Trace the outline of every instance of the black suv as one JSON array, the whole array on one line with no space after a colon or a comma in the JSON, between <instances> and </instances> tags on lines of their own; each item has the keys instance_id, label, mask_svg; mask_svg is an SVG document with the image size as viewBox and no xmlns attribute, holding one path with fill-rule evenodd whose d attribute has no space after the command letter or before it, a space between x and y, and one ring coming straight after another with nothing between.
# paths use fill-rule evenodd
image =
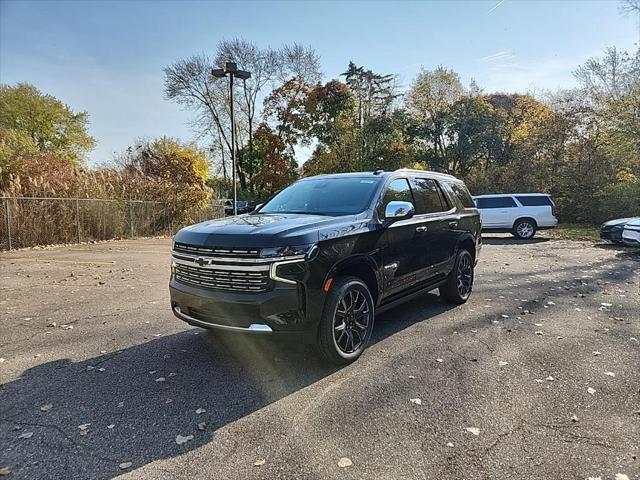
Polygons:
<instances>
[{"instance_id":1,"label":"black suv","mask_svg":"<svg viewBox=\"0 0 640 480\"><path fill-rule=\"evenodd\" d=\"M373 172L326 175L304 178L286 188L250 214L209 221L183 228L174 237L170 286L171 306L175 315L190 324L206 328L276 336L316 343L323 356L332 362L345 363L355 360L366 347L373 329L374 314L436 288L447 301L460 304L468 300L472 289L474 269L481 246L479 214L467 189L461 181L449 175L414 170L378 171Z\"/></svg>"}]
</instances>

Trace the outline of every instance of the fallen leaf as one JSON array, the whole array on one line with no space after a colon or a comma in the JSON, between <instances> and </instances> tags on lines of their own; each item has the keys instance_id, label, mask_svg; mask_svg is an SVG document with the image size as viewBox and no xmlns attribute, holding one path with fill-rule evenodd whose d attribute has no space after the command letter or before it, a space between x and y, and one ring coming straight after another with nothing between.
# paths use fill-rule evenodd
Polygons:
<instances>
[{"instance_id":1,"label":"fallen leaf","mask_svg":"<svg viewBox=\"0 0 640 480\"><path fill-rule=\"evenodd\" d=\"M11 472L11 470L7 467L4 467L0 468L0 476L6 476L10 474Z\"/></svg>"},{"instance_id":2,"label":"fallen leaf","mask_svg":"<svg viewBox=\"0 0 640 480\"><path fill-rule=\"evenodd\" d=\"M120 464L119 463L119 468L124 470L132 466L132 463L130 462L124 462Z\"/></svg>"},{"instance_id":3,"label":"fallen leaf","mask_svg":"<svg viewBox=\"0 0 640 480\"><path fill-rule=\"evenodd\" d=\"M155 378L155 382L164 382L166 380L165 377L160 377L156 379Z\"/></svg>"},{"instance_id":4,"label":"fallen leaf","mask_svg":"<svg viewBox=\"0 0 640 480\"><path fill-rule=\"evenodd\" d=\"M23 439L28 439L32 437L34 433L35 432L24 432L18 436L18 438Z\"/></svg>"},{"instance_id":5,"label":"fallen leaf","mask_svg":"<svg viewBox=\"0 0 640 480\"><path fill-rule=\"evenodd\" d=\"M0 363L4 363L6 360L4 357L0 357Z\"/></svg>"},{"instance_id":6,"label":"fallen leaf","mask_svg":"<svg viewBox=\"0 0 640 480\"><path fill-rule=\"evenodd\" d=\"M199 408L194 412L197 414L202 414L206 412L207 411L203 408Z\"/></svg>"},{"instance_id":7,"label":"fallen leaf","mask_svg":"<svg viewBox=\"0 0 640 480\"><path fill-rule=\"evenodd\" d=\"M417 405L422 405L422 402L420 398L413 398L409 401Z\"/></svg>"},{"instance_id":8,"label":"fallen leaf","mask_svg":"<svg viewBox=\"0 0 640 480\"><path fill-rule=\"evenodd\" d=\"M40 410L44 412L48 412L48 411L52 410L53 406L52 404L47 404L40 407Z\"/></svg>"},{"instance_id":9,"label":"fallen leaf","mask_svg":"<svg viewBox=\"0 0 640 480\"><path fill-rule=\"evenodd\" d=\"M259 467L265 464L266 462L266 460L262 458L258 458L260 459L256 459L256 460L253 465L255 466L253 467Z\"/></svg>"},{"instance_id":10,"label":"fallen leaf","mask_svg":"<svg viewBox=\"0 0 640 480\"><path fill-rule=\"evenodd\" d=\"M443 359L442 358L438 358L435 360L439 363L442 363L443 361Z\"/></svg>"},{"instance_id":11,"label":"fallen leaf","mask_svg":"<svg viewBox=\"0 0 640 480\"><path fill-rule=\"evenodd\" d=\"M594 356L597 356L601 355L601 352L597 351L593 351L595 352L592 352Z\"/></svg>"},{"instance_id":12,"label":"fallen leaf","mask_svg":"<svg viewBox=\"0 0 640 480\"><path fill-rule=\"evenodd\" d=\"M552 377L551 375L547 377L546 380L549 381L553 381L555 380L553 376Z\"/></svg>"},{"instance_id":13,"label":"fallen leaf","mask_svg":"<svg viewBox=\"0 0 640 480\"><path fill-rule=\"evenodd\" d=\"M180 435L177 435L175 440L178 445L181 445L192 440L194 438L193 435L183 436L179 434Z\"/></svg>"},{"instance_id":14,"label":"fallen leaf","mask_svg":"<svg viewBox=\"0 0 640 480\"><path fill-rule=\"evenodd\" d=\"M574 422L578 422L579 420L579 419L575 414L571 416L571 421Z\"/></svg>"},{"instance_id":15,"label":"fallen leaf","mask_svg":"<svg viewBox=\"0 0 640 480\"><path fill-rule=\"evenodd\" d=\"M594 395L596 391L594 388L590 387L587 390L588 393L592 395Z\"/></svg>"},{"instance_id":16,"label":"fallen leaf","mask_svg":"<svg viewBox=\"0 0 640 480\"><path fill-rule=\"evenodd\" d=\"M535 331L535 333L534 331L535 335L542 336L543 334L543 332L541 331Z\"/></svg>"},{"instance_id":17,"label":"fallen leaf","mask_svg":"<svg viewBox=\"0 0 640 480\"><path fill-rule=\"evenodd\" d=\"M352 462L349 458L343 457L341 458L340 458L337 464L340 468L344 468L352 466Z\"/></svg>"},{"instance_id":18,"label":"fallen leaf","mask_svg":"<svg viewBox=\"0 0 640 480\"><path fill-rule=\"evenodd\" d=\"M448 447L454 447L454 444L450 442L449 442L445 445Z\"/></svg>"},{"instance_id":19,"label":"fallen leaf","mask_svg":"<svg viewBox=\"0 0 640 480\"><path fill-rule=\"evenodd\" d=\"M601 303L601 306L604 307L610 307L613 305L610 303L603 303L605 302Z\"/></svg>"},{"instance_id":20,"label":"fallen leaf","mask_svg":"<svg viewBox=\"0 0 640 480\"><path fill-rule=\"evenodd\" d=\"M467 427L465 430L470 433L476 436L479 436L480 432L480 429L475 427Z\"/></svg>"},{"instance_id":21,"label":"fallen leaf","mask_svg":"<svg viewBox=\"0 0 640 480\"><path fill-rule=\"evenodd\" d=\"M197 424L197 429L200 431L204 431L206 429L207 423L205 422L201 422Z\"/></svg>"},{"instance_id":22,"label":"fallen leaf","mask_svg":"<svg viewBox=\"0 0 640 480\"><path fill-rule=\"evenodd\" d=\"M504 361L500 361L498 364L500 365L498 366L504 366L508 365L508 362Z\"/></svg>"},{"instance_id":23,"label":"fallen leaf","mask_svg":"<svg viewBox=\"0 0 640 480\"><path fill-rule=\"evenodd\" d=\"M608 372L604 372L604 374L611 377L615 377L615 373L614 372L606 371Z\"/></svg>"},{"instance_id":24,"label":"fallen leaf","mask_svg":"<svg viewBox=\"0 0 640 480\"><path fill-rule=\"evenodd\" d=\"M629 480L629 477L625 474L617 473L614 478L616 479L614 480Z\"/></svg>"}]
</instances>

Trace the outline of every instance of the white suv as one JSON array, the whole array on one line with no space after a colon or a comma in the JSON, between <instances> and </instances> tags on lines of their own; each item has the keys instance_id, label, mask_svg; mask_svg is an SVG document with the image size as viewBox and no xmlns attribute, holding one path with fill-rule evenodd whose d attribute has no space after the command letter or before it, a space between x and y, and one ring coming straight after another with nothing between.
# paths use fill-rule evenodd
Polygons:
<instances>
[{"instance_id":1,"label":"white suv","mask_svg":"<svg viewBox=\"0 0 640 480\"><path fill-rule=\"evenodd\" d=\"M555 205L549 195L540 193L517 193L515 194L502 194L482 195L473 197L480 214L483 232L510 232L516 237L522 239L531 239L537 230L557 227L558 221L555 215Z\"/></svg>"},{"instance_id":2,"label":"white suv","mask_svg":"<svg viewBox=\"0 0 640 480\"><path fill-rule=\"evenodd\" d=\"M625 224L624 229L622 235L622 240L624 244L632 246L640 247L640 219L635 219Z\"/></svg>"}]
</instances>

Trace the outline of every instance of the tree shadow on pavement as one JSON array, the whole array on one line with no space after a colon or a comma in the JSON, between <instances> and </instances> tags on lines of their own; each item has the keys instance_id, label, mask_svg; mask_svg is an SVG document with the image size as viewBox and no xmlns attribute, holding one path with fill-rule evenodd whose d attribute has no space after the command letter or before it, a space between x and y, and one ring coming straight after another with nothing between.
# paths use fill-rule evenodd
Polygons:
<instances>
[{"instance_id":1,"label":"tree shadow on pavement","mask_svg":"<svg viewBox=\"0 0 640 480\"><path fill-rule=\"evenodd\" d=\"M483 236L482 239L483 244L488 245L505 245L514 246L535 244L542 243L550 241L550 238L538 237L529 240L517 239L510 235L503 237L487 237Z\"/></svg>"},{"instance_id":2,"label":"tree shadow on pavement","mask_svg":"<svg viewBox=\"0 0 640 480\"><path fill-rule=\"evenodd\" d=\"M169 458L197 448L212 439L218 429L330 375L339 369L320 360L311 346L263 340L242 335L211 335L205 330L195 328L122 350L82 361L59 360L28 369L21 377L0 387L0 440L3 446L0 465L10 467L13 478L110 478L122 472L119 465L130 461L132 470L158 459ZM377 318L372 344L416 323L444 312L449 307L439 302L436 295L427 295L411 304L399 316L392 310ZM176 441L178 435L192 439L180 444Z\"/></svg>"}]
</instances>

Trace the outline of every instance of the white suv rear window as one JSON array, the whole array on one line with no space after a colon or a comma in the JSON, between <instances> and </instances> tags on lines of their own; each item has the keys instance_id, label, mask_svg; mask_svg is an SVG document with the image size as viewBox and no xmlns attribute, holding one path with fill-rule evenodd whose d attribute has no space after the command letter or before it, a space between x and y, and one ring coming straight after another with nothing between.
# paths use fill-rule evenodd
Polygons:
<instances>
[{"instance_id":1,"label":"white suv rear window","mask_svg":"<svg viewBox=\"0 0 640 480\"><path fill-rule=\"evenodd\" d=\"M548 196L542 195L533 195L531 196L516 196L517 200L524 206L552 206L553 204L551 200Z\"/></svg>"}]
</instances>

